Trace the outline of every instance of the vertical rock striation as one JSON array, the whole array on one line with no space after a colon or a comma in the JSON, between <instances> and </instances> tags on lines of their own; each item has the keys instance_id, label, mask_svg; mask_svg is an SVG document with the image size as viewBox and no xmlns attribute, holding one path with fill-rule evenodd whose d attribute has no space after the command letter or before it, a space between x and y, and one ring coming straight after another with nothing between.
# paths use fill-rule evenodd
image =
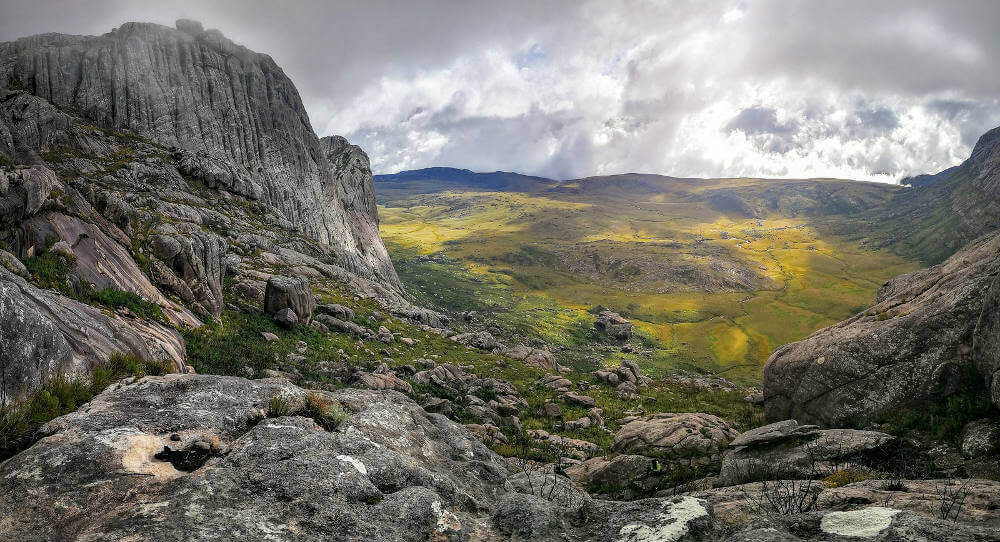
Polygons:
<instances>
[{"instance_id":1,"label":"vertical rock striation","mask_svg":"<svg viewBox=\"0 0 1000 542\"><path fill-rule=\"evenodd\" d=\"M178 21L176 29L149 23L128 23L102 36L39 35L0 44L0 80L10 88L18 88L106 128L127 130L166 146L175 147L184 173L211 186L267 203L304 233L334 249L341 268L397 289L400 285L379 237L370 169L364 153L341 138L328 138L323 143L316 137L295 86L269 56L255 53L194 22ZM43 137L20 138L0 133L6 147L17 147L21 138L44 144ZM22 155L35 149L17 149Z\"/></svg>"}]
</instances>

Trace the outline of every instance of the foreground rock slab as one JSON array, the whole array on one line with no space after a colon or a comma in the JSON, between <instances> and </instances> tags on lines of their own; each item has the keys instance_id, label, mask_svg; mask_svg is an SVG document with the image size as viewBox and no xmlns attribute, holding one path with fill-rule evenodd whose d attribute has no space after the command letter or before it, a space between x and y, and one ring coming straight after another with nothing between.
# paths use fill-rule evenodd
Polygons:
<instances>
[{"instance_id":1,"label":"foreground rock slab","mask_svg":"<svg viewBox=\"0 0 1000 542\"><path fill-rule=\"evenodd\" d=\"M0 465L0 532L16 540L376 540L380 541L475 540L709 540L718 527L706 502L689 496L626 503L593 499L555 471L508 472L504 462L463 427L441 415L431 414L397 392L348 389L331 392L307 392L282 379L255 380L203 375L169 375L116 384L76 412L54 420L42 428L43 439ZM308 393L343 407L348 417L339 428L329 431L301 413Z\"/></svg>"}]
</instances>

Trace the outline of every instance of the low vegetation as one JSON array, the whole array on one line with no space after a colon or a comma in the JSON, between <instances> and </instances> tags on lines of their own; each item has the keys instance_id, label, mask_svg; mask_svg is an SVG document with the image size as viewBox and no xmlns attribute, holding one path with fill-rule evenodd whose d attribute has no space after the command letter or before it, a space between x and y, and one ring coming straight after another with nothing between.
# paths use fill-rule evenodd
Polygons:
<instances>
[{"instance_id":1,"label":"low vegetation","mask_svg":"<svg viewBox=\"0 0 1000 542\"><path fill-rule=\"evenodd\" d=\"M138 317L167 324L168 320L159 306L143 299L135 293L112 288L96 289L94 285L82 280L75 281L75 285L68 279L75 263L73 255L47 250L40 255L27 258L23 262L34 282L40 287L54 290L78 301L111 309L126 309Z\"/></svg>"},{"instance_id":2,"label":"low vegetation","mask_svg":"<svg viewBox=\"0 0 1000 542\"><path fill-rule=\"evenodd\" d=\"M95 369L89 378L59 375L46 381L40 390L25 401L0 407L0 461L12 456L32 444L40 427L54 418L74 411L117 380L126 377L140 377L150 375L164 375L172 370L171 362L147 361L133 354L116 353L111 356L107 362Z\"/></svg>"},{"instance_id":3,"label":"low vegetation","mask_svg":"<svg viewBox=\"0 0 1000 542\"><path fill-rule=\"evenodd\" d=\"M698 196L699 187L674 188L654 194L581 190L533 193L464 191L453 186L422 183L417 192L388 185L380 191L381 232L401 279L422 304L455 311L474 310L488 315L501 326L565 348L563 363L584 371L624 359L635 359L654 377L681 371L720 375L746 386L759 383L761 366L774 349L848 317L870 304L879 283L918 266L886 251L869 250L820 226L829 219L811 219L797 209L781 208L758 219L718 208ZM600 304L635 321L646 353L593 352L588 310ZM753 191L755 180L712 181L722 187Z\"/></svg>"}]
</instances>

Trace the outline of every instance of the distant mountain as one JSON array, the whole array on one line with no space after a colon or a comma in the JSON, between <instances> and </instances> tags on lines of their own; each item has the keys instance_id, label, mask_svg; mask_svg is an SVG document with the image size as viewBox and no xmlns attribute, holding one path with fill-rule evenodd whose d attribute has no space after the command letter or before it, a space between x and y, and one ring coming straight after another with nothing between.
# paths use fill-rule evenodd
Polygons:
<instances>
[{"instance_id":1,"label":"distant mountain","mask_svg":"<svg viewBox=\"0 0 1000 542\"><path fill-rule=\"evenodd\" d=\"M558 184L555 180L543 177L531 176L510 172L498 171L490 173L479 173L464 169L444 167L432 167L423 169L403 171L393 174L378 175L374 177L376 184L382 184L397 188L412 188L420 183L441 183L492 191L503 191L526 192L549 188Z\"/></svg>"},{"instance_id":2,"label":"distant mountain","mask_svg":"<svg viewBox=\"0 0 1000 542\"><path fill-rule=\"evenodd\" d=\"M1000 228L1000 128L995 128L980 137L969 159L958 166L935 175L935 179L926 179L897 192L887 203L866 213L866 219L870 225L873 239L882 246L889 246L902 255L917 258L929 264L939 263L976 238Z\"/></svg>"},{"instance_id":3,"label":"distant mountain","mask_svg":"<svg viewBox=\"0 0 1000 542\"><path fill-rule=\"evenodd\" d=\"M922 188L930 186L949 177L957 170L959 166L952 166L936 174L921 174L919 175L906 177L900 180L899 184L902 186L906 186Z\"/></svg>"}]
</instances>

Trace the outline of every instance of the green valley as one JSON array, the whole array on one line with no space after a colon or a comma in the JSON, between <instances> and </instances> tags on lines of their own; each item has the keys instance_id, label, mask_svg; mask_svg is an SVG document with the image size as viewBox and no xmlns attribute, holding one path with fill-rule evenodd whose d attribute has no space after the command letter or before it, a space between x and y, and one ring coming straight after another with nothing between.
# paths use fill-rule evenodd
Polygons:
<instances>
[{"instance_id":1,"label":"green valley","mask_svg":"<svg viewBox=\"0 0 1000 542\"><path fill-rule=\"evenodd\" d=\"M428 178L377 176L381 231L400 277L420 303L454 312L477 311L515 335L537 337L561 351L560 362L587 371L631 358L657 378L677 372L718 375L747 386L759 383L761 367L773 349L854 314L870 304L879 285L888 278L918 268L917 264L884 250L869 250L859 238L831 233L828 224L891 198L895 187L839 180L681 179L648 175L625 175L559 183L545 180L493 183L471 176L446 177L438 167ZM591 313L602 307L622 314L637 326L637 348L595 349Z\"/></svg>"}]
</instances>

